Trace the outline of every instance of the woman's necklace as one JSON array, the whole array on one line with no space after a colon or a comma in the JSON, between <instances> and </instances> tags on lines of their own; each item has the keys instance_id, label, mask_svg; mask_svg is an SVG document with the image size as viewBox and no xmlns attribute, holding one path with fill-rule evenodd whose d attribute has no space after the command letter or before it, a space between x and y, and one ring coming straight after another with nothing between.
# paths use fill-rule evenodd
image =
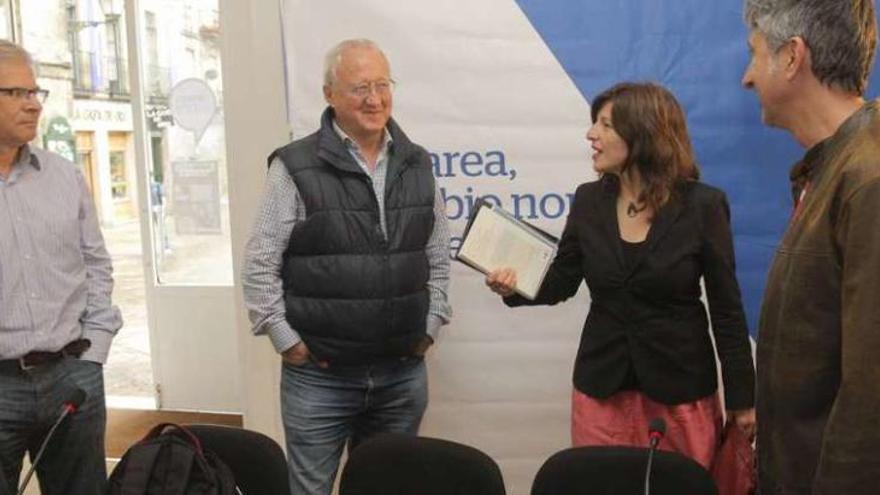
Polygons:
<instances>
[{"instance_id":1,"label":"woman's necklace","mask_svg":"<svg viewBox=\"0 0 880 495\"><path fill-rule=\"evenodd\" d=\"M646 204L639 207L633 201L629 201L626 211L627 217L633 218L637 216L640 212L644 211L647 205Z\"/></svg>"}]
</instances>

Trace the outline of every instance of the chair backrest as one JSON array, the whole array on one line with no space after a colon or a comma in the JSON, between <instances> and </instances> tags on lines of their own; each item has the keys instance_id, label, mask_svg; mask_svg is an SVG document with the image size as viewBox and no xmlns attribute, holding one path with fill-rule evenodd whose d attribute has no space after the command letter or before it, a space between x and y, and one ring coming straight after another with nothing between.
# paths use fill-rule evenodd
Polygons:
<instances>
[{"instance_id":1,"label":"chair backrest","mask_svg":"<svg viewBox=\"0 0 880 495\"><path fill-rule=\"evenodd\" d=\"M474 448L459 443L437 439L395 434L378 435L362 443L351 452L342 474L339 495L505 495L505 490L500 470L495 462L484 453Z\"/></svg>"},{"instance_id":2,"label":"chair backrest","mask_svg":"<svg viewBox=\"0 0 880 495\"><path fill-rule=\"evenodd\" d=\"M125 452L109 476L107 495L183 494L196 495L234 495L238 493L233 472L215 453L204 447L201 441L186 427L170 423L161 423L151 428L144 438L133 445Z\"/></svg>"},{"instance_id":3,"label":"chair backrest","mask_svg":"<svg viewBox=\"0 0 880 495\"><path fill-rule=\"evenodd\" d=\"M531 495L639 495L644 493L644 481L649 449L630 447L579 447L560 451L549 458L540 469L533 483ZM656 451L653 461L650 488L651 495L717 495L717 489L709 473L695 461L683 455L671 452Z\"/></svg>"},{"instance_id":4,"label":"chair backrest","mask_svg":"<svg viewBox=\"0 0 880 495\"><path fill-rule=\"evenodd\" d=\"M225 426L201 424L186 425L200 440L205 448L214 452L232 470L237 484L243 495L289 495L289 485L286 458L280 446L270 437L254 431Z\"/></svg>"}]
</instances>

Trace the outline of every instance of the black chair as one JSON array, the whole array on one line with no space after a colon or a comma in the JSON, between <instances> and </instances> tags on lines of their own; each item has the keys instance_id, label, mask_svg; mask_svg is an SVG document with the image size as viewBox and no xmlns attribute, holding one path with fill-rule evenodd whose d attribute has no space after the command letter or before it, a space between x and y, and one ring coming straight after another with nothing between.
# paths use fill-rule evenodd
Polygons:
<instances>
[{"instance_id":1,"label":"black chair","mask_svg":"<svg viewBox=\"0 0 880 495\"><path fill-rule=\"evenodd\" d=\"M283 450L274 440L265 435L254 431L225 426L201 424L193 424L185 426L200 439L204 448L215 453L232 471L237 484L243 495L290 495L286 458Z\"/></svg>"},{"instance_id":2,"label":"black chair","mask_svg":"<svg viewBox=\"0 0 880 495\"><path fill-rule=\"evenodd\" d=\"M472 447L445 440L394 434L385 434L370 439L353 449L343 470L339 495L505 495L505 490L501 473L496 463L484 453Z\"/></svg>"},{"instance_id":3,"label":"black chair","mask_svg":"<svg viewBox=\"0 0 880 495\"><path fill-rule=\"evenodd\" d=\"M563 450L553 455L545 462L537 474L532 487L531 495L640 495L644 493L644 481L649 449L630 447L579 447ZM709 473L697 462L680 454L658 450L654 456L651 476L650 491L651 495L717 495L718 491Z\"/></svg>"}]
</instances>

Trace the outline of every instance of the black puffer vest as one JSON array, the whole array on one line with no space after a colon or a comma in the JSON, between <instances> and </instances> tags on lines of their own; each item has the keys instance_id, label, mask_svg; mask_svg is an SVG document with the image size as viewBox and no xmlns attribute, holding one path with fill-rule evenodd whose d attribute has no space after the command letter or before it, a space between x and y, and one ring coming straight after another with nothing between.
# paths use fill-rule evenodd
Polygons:
<instances>
[{"instance_id":1,"label":"black puffer vest","mask_svg":"<svg viewBox=\"0 0 880 495\"><path fill-rule=\"evenodd\" d=\"M428 152L410 141L392 119L387 126L393 140L388 165L384 198L388 238L384 237L380 226L379 209L370 179L357 164L332 126L333 111L328 108L322 116L321 127L316 133L276 150L269 158L270 164L276 156L283 162L294 181L305 206L307 219L294 227L283 259L282 276L287 320L299 333L315 358L337 364L365 364L409 355L425 334L429 297L427 286L429 268L425 248L433 228L435 183Z\"/></svg>"}]
</instances>

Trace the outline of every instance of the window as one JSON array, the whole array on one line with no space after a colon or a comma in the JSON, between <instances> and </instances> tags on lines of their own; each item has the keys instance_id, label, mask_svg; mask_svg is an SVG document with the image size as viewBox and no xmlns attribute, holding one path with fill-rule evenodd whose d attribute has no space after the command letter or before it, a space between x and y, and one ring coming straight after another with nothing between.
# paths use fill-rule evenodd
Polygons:
<instances>
[{"instance_id":1,"label":"window","mask_svg":"<svg viewBox=\"0 0 880 495\"><path fill-rule=\"evenodd\" d=\"M45 70L37 83L52 91L43 111L43 125L56 118L66 119L76 146L70 155L79 166L92 193L108 250L113 258L115 283L113 298L122 311L125 325L105 367L105 388L108 396L155 397L154 369L159 376L177 376L178 354L165 352L166 361L150 363L151 340L165 345L183 332L168 323L175 304L168 303L182 294L210 307L213 301L226 301L233 283L229 229L222 91L220 73L219 30L216 20L217 0L142 0L135 2L120 0L0 0L0 37L21 40ZM189 96L214 96L215 103L201 108L207 112L199 124L186 125L186 108L173 116L169 101L173 85L193 76L204 77L211 90L182 95L185 102ZM140 47L141 58L132 70L146 83L140 98L146 116L134 116L129 97L127 52L131 42ZM142 16L136 39L127 38L129 14ZM150 251L140 237L147 226L153 235ZM142 148L150 152L145 163L137 162L134 150ZM182 387L183 379L163 383L163 390L173 390ZM146 117L147 129L143 136L135 133L141 117ZM221 327L213 322L205 322L207 332ZM200 19L211 19L209 29L204 29ZM184 31L185 10L190 28ZM37 142L47 142L45 132ZM202 331L191 326L186 331ZM142 9L132 12L137 3Z\"/></svg>"},{"instance_id":2,"label":"window","mask_svg":"<svg viewBox=\"0 0 880 495\"><path fill-rule=\"evenodd\" d=\"M124 156L124 152L116 151L110 151L110 158L111 183L112 193L112 197L116 200L123 200L128 198L128 182L125 175L126 171Z\"/></svg>"},{"instance_id":3,"label":"window","mask_svg":"<svg viewBox=\"0 0 880 495\"><path fill-rule=\"evenodd\" d=\"M153 12L144 11L145 40L146 74L146 87L145 92L148 99L164 99L168 94L170 87L170 74L168 68L160 66L159 51L158 33L157 29L156 16Z\"/></svg>"},{"instance_id":4,"label":"window","mask_svg":"<svg viewBox=\"0 0 880 495\"><path fill-rule=\"evenodd\" d=\"M126 201L130 200L129 174L129 168L127 163L128 133L109 133L109 154L111 185L111 193L114 201Z\"/></svg>"},{"instance_id":5,"label":"window","mask_svg":"<svg viewBox=\"0 0 880 495\"><path fill-rule=\"evenodd\" d=\"M86 180L88 186L93 195L96 190L93 154L93 139L94 133L90 132L76 132L76 160L77 164L81 169Z\"/></svg>"},{"instance_id":6,"label":"window","mask_svg":"<svg viewBox=\"0 0 880 495\"><path fill-rule=\"evenodd\" d=\"M153 216L154 251L162 254L156 257L156 270L160 285L232 285L232 278L226 171L225 130L222 108L222 78L218 77L221 69L216 0L206 0L201 2L175 2L173 9L144 9L143 14L143 46L146 88L144 96L148 124L152 133L150 171L151 209ZM175 102L187 104L174 106Z\"/></svg>"},{"instance_id":7,"label":"window","mask_svg":"<svg viewBox=\"0 0 880 495\"><path fill-rule=\"evenodd\" d=\"M0 0L0 39L13 40L14 36L13 21L14 17L12 14L12 6L10 0Z\"/></svg>"},{"instance_id":8,"label":"window","mask_svg":"<svg viewBox=\"0 0 880 495\"><path fill-rule=\"evenodd\" d=\"M128 95L128 88L126 75L127 69L124 58L122 55L124 49L121 42L120 23L120 16L117 14L106 14L106 40L107 48L106 53L108 54L107 67L108 90L111 95Z\"/></svg>"}]
</instances>

